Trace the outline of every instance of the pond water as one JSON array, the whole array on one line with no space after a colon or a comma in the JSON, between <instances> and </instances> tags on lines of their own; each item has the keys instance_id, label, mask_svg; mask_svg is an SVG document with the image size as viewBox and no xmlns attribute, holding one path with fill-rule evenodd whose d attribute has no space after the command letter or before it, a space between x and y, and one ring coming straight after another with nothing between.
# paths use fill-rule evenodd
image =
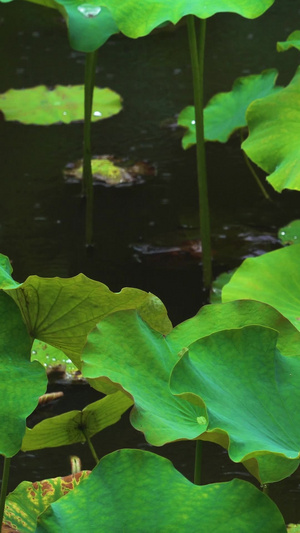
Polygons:
<instances>
[{"instance_id":1,"label":"pond water","mask_svg":"<svg viewBox=\"0 0 300 533\"><path fill-rule=\"evenodd\" d=\"M65 182L63 171L65 165L82 157L82 123L41 127L0 120L1 163L0 230L0 251L12 259L15 280L22 281L29 275L69 277L81 272L108 285L114 292L128 285L152 292L162 299L174 324L194 315L203 303L201 280L201 262L198 253L167 253L166 249L177 247L197 237L197 203L195 150L181 150L182 131L175 127L176 117L183 107L192 103L191 71L185 27L167 28L137 41L115 36L99 51L96 84L109 87L122 95L124 108L118 116L93 124L92 139L94 155L111 154L136 161L147 160L157 168L156 176L146 176L143 183L130 187L109 188L95 185L94 253L87 254L84 244L84 208L80 195L80 183ZM277 229L299 216L299 193L286 191L279 196L269 187L273 202L264 199L247 169L239 149L239 136L234 136L227 144L207 143L207 158L213 241L214 275L238 266L243 258L278 248ZM79 84L83 82L84 55L70 49L63 20L57 12L33 4L16 1L8 4L0 4L0 92L43 84L52 87L57 84ZM207 32L205 99L220 91L228 91L237 77L273 67L280 69L279 83L287 84L293 76L298 64L297 51L281 54L276 53L276 40L283 40L299 25L299 4L297 0L276 0L275 4L260 20L248 21L234 15L218 15L208 21ZM92 459L78 446L19 455L12 461L11 489L23 479L40 479L69 473L69 455L74 453L83 457L83 468L92 468ZM240 465L234 465L218 447L204 443L203 483L228 480L236 476L251 479ZM94 439L100 456L119 447L139 447L151 449L131 427L125 415L121 423L104 431ZM299 480L296 472L290 479L271 486L270 491L288 521L298 522ZM80 408L100 396L83 385L61 386L66 395L53 406L44 409L46 416L66 410ZM180 471L192 479L194 452L194 442L179 442L155 451L170 458Z\"/></svg>"}]
</instances>

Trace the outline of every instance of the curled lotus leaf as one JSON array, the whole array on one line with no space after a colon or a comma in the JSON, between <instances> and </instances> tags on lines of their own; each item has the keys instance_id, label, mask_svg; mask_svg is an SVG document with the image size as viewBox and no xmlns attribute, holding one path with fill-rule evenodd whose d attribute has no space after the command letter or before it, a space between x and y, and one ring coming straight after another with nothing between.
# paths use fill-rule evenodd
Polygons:
<instances>
[{"instance_id":1,"label":"curled lotus leaf","mask_svg":"<svg viewBox=\"0 0 300 533\"><path fill-rule=\"evenodd\" d=\"M286 40L287 41L279 42L277 44L277 51L279 52L283 52L288 50L292 48L297 48L295 49L300 50L300 31L296 30L290 34Z\"/></svg>"},{"instance_id":2,"label":"curled lotus leaf","mask_svg":"<svg viewBox=\"0 0 300 533\"><path fill-rule=\"evenodd\" d=\"M115 452L104 457L86 480L77 489L51 505L40 517L36 533L59 533L63 531L82 532L88 523L96 531L107 531L114 533L129 531L135 533L157 531L217 531L221 533L236 531L240 533L264 533L268 531L275 533L285 533L286 529L283 518L275 504L259 490L249 483L236 479L227 483L198 486L189 481L175 469L169 460L149 452L125 449Z\"/></svg>"},{"instance_id":3,"label":"curled lotus leaf","mask_svg":"<svg viewBox=\"0 0 300 533\"><path fill-rule=\"evenodd\" d=\"M274 86L279 73L274 69L264 70L261 74L241 77L235 80L231 91L217 94L210 99L204 110L204 135L206 141L218 141L223 143L227 142L230 136L237 130L247 125L246 116L246 110L253 101L279 91L282 88ZM178 120L178 124L188 129L182 138L182 145L185 150L196 143L196 135L195 112L194 106L189 106L180 113Z\"/></svg>"},{"instance_id":4,"label":"curled lotus leaf","mask_svg":"<svg viewBox=\"0 0 300 533\"><path fill-rule=\"evenodd\" d=\"M278 333L278 346L287 354L293 354L294 347L299 345L300 335L296 328L285 318L269 306L258 302L240 301L227 304L209 305L202 308L199 314L177 326L166 336L152 330L135 311L121 311L104 318L90 334L82 354L82 372L94 388L101 390L103 385L109 382L130 394L135 404L131 414L131 422L134 427L144 433L146 438L151 444L159 446L175 440L196 438L203 434L207 426L206 412L202 401L192 404L171 394L169 387L170 374L180 355L184 353L192 343L217 331L225 330L233 327L240 328L246 325L258 324L275 329Z\"/></svg>"},{"instance_id":5,"label":"curled lotus leaf","mask_svg":"<svg viewBox=\"0 0 300 533\"><path fill-rule=\"evenodd\" d=\"M72 475L49 479L32 483L27 481L20 483L16 489L8 495L6 499L4 517L2 529L3 533L15 531L18 533L33 533L36 531L37 519L40 514L53 502L63 497L80 484L85 479L89 476L90 471L83 471Z\"/></svg>"},{"instance_id":6,"label":"curled lotus leaf","mask_svg":"<svg viewBox=\"0 0 300 533\"><path fill-rule=\"evenodd\" d=\"M294 327L300 331L300 274L299 270L300 252L300 244L294 244L294 245L270 252L255 258L247 258L237 270L222 290L222 301L226 302L238 299L251 299L266 303L276 309L294 325Z\"/></svg>"},{"instance_id":7,"label":"curled lotus leaf","mask_svg":"<svg viewBox=\"0 0 300 533\"><path fill-rule=\"evenodd\" d=\"M4 93L0 94L0 107L7 121L18 121L25 124L46 125L58 123L63 123L67 124L84 119L84 85L64 86L57 85L52 90L42 85L31 88L14 90L16 89L11 89ZM92 115L92 120L96 121L110 117L120 112L122 108L120 95L107 88L101 88L96 87L94 91Z\"/></svg>"},{"instance_id":8,"label":"curled lotus leaf","mask_svg":"<svg viewBox=\"0 0 300 533\"><path fill-rule=\"evenodd\" d=\"M255 101L249 106L246 116L249 129L249 136L241 146L251 160L269 174L267 180L278 193L285 189L300 190L300 152L299 148L300 142L300 66L289 85L276 94L270 95Z\"/></svg>"},{"instance_id":9,"label":"curled lotus leaf","mask_svg":"<svg viewBox=\"0 0 300 533\"><path fill-rule=\"evenodd\" d=\"M257 461L259 470L260 458L271 456L271 461L265 461L258 477L262 483L278 481L290 475L299 466L300 434L300 419L297 408L300 398L299 384L300 374L300 356L282 356L276 347L277 333L271 329L258 326L245 326L244 328L218 332L197 341L188 347L174 368L171 376L170 383L172 393L194 403L197 398L205 405L209 422L203 438L220 444L228 448L229 457L236 462L246 461L253 458ZM275 457L278 456L279 469Z\"/></svg>"}]
</instances>

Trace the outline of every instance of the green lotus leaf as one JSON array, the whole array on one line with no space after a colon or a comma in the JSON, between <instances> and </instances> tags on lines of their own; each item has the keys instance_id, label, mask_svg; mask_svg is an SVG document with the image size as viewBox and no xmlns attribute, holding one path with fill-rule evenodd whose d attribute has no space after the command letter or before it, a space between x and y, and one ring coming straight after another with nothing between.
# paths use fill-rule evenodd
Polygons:
<instances>
[{"instance_id":1,"label":"green lotus leaf","mask_svg":"<svg viewBox=\"0 0 300 533\"><path fill-rule=\"evenodd\" d=\"M196 438L206 430L205 410L197 405L191 406L170 394L169 385L169 376L178 359L178 355L184 352L188 346L200 338L225 329L242 327L248 324L259 324L276 329L279 333L278 346L284 353L293 355L300 342L299 332L281 315L269 306L256 302L242 301L203 307L199 314L177 326L166 337L150 329L134 311L127 311L115 313L102 320L88 337L88 341L82 353L82 373L96 389L101 390L103 385L107 380L123 389L133 397L135 406L131 414L131 421L134 427L143 432L150 443L159 446L174 440Z\"/></svg>"},{"instance_id":2,"label":"green lotus leaf","mask_svg":"<svg viewBox=\"0 0 300 533\"><path fill-rule=\"evenodd\" d=\"M288 86L276 94L270 95L254 102L249 106L246 116L249 129L249 137L243 142L242 147L250 159L270 175L266 178L274 189L279 192L285 189L300 190L300 160L299 155L300 133L300 66L293 79Z\"/></svg>"},{"instance_id":3,"label":"green lotus leaf","mask_svg":"<svg viewBox=\"0 0 300 533\"><path fill-rule=\"evenodd\" d=\"M286 226L281 228L280 228L278 232L278 237L283 245L290 244L300 243L300 220L295 220L291 222Z\"/></svg>"},{"instance_id":4,"label":"green lotus leaf","mask_svg":"<svg viewBox=\"0 0 300 533\"><path fill-rule=\"evenodd\" d=\"M3 112L6 120L11 121L18 121L25 124L48 125L62 122L66 124L84 119L84 85L70 86L56 86L51 90L44 86L39 86L27 89L10 89L6 93L0 94L0 108ZM101 89L96 87L94 90L92 120L95 121L107 118L120 112L122 107L120 95L107 88Z\"/></svg>"},{"instance_id":5,"label":"green lotus leaf","mask_svg":"<svg viewBox=\"0 0 300 533\"><path fill-rule=\"evenodd\" d=\"M34 533L36 530L38 516L53 502L63 497L79 485L82 481L88 477L90 471L83 471L76 474L63 477L49 479L32 483L27 481L20 483L16 489L6 497L3 525L3 531L14 531L24 533Z\"/></svg>"},{"instance_id":6,"label":"green lotus leaf","mask_svg":"<svg viewBox=\"0 0 300 533\"><path fill-rule=\"evenodd\" d=\"M74 374L78 369L71 361L61 350L43 342L37 339L35 339L32 346L31 355L31 361L35 360L40 362L48 371L53 367L62 366L67 374Z\"/></svg>"},{"instance_id":7,"label":"green lotus leaf","mask_svg":"<svg viewBox=\"0 0 300 533\"><path fill-rule=\"evenodd\" d=\"M2 401L0 445L0 454L11 457L19 451L26 426L26 419L37 406L39 397L46 391L47 381L44 369L38 362L30 362L30 354L32 341L29 336L18 308L12 299L4 292L0 290L0 347L1 351L0 366L1 383L0 388Z\"/></svg>"},{"instance_id":8,"label":"green lotus leaf","mask_svg":"<svg viewBox=\"0 0 300 533\"><path fill-rule=\"evenodd\" d=\"M24 451L41 449L45 448L62 446L86 441L86 435L90 438L97 433L109 426L114 424L120 420L122 414L133 404L132 400L121 392L117 392L90 404L81 411L75 410L44 420L36 425L33 429L26 428L26 432L22 442L22 450Z\"/></svg>"},{"instance_id":9,"label":"green lotus leaf","mask_svg":"<svg viewBox=\"0 0 300 533\"><path fill-rule=\"evenodd\" d=\"M135 311L122 311L112 314L102 320L90 334L86 345L82 353L82 375L88 379L93 387L102 390L102 383L107 381L118 386L133 397L135 406L131 413L131 423L137 429L144 432L147 440L153 445L160 446L168 442L184 438L191 439L198 437L206 428L206 420L202 418L205 413L203 408L172 396L169 390L168 381L172 368L177 361L179 349L171 350L168 343L172 333L166 337L160 333L150 328Z\"/></svg>"},{"instance_id":10,"label":"green lotus leaf","mask_svg":"<svg viewBox=\"0 0 300 533\"><path fill-rule=\"evenodd\" d=\"M300 50L300 31L298 30L297 30L293 32L288 36L286 41L277 43L277 51L279 52L283 52L288 50L292 48L297 48L295 49Z\"/></svg>"},{"instance_id":11,"label":"green lotus leaf","mask_svg":"<svg viewBox=\"0 0 300 533\"><path fill-rule=\"evenodd\" d=\"M15 281L11 276L13 270L10 262L8 257L2 254L0 254L0 289L4 289L17 288L20 284Z\"/></svg>"},{"instance_id":12,"label":"green lotus leaf","mask_svg":"<svg viewBox=\"0 0 300 533\"><path fill-rule=\"evenodd\" d=\"M163 334L168 334L172 327L164 305L156 296L138 289L130 288L124 288L118 293L111 292L106 285L88 278L82 273L72 278L41 278L37 276L29 276L25 282L12 289L7 289L7 293L14 299L20 309L28 331L32 338L36 338L61 350L71 359L77 368L81 369L80 355L88 334L103 317L113 312L123 309L137 309L142 317L150 326ZM5 286L9 285L8 274L4 275L0 267L0 289L4 278ZM11 280L12 288L15 282Z\"/></svg>"},{"instance_id":13,"label":"green lotus leaf","mask_svg":"<svg viewBox=\"0 0 300 533\"><path fill-rule=\"evenodd\" d=\"M264 462L264 469L260 473L260 479L263 483L277 481L287 476L298 467L300 450L300 430L297 407L300 400L299 380L300 376L300 356L283 356L276 348L277 333L273 330L259 326L245 326L244 328L219 332L195 342L182 356L174 368L170 380L171 392L195 403L197 398L205 404L209 422L205 438L224 445L224 433L227 438L228 454L233 461L239 462L255 458L258 463L261 456L273 454L273 463ZM280 469L276 467L275 453L279 458ZM285 471L282 456L286 459L287 467Z\"/></svg>"},{"instance_id":14,"label":"green lotus leaf","mask_svg":"<svg viewBox=\"0 0 300 533\"><path fill-rule=\"evenodd\" d=\"M204 135L206 141L217 141L226 143L234 131L247 125L246 118L246 110L253 101L282 90L280 87L274 87L278 74L275 69L264 70L260 75L251 75L238 78L234 83L231 91L213 96L204 109ZM183 137L182 142L184 150L197 143L196 141L195 110L193 106L189 106L180 113L178 120L178 124L188 129Z\"/></svg>"},{"instance_id":15,"label":"green lotus leaf","mask_svg":"<svg viewBox=\"0 0 300 533\"><path fill-rule=\"evenodd\" d=\"M216 531L223 533L234 531L241 533L264 533L268 531L275 533L286 533L283 517L274 503L251 484L237 479L227 483L196 486L179 473L167 459L145 451L124 449L113 453L104 457L85 482L77 489L51 505L40 517L38 522L37 533L83 532L86 528L86 524L95 531L108 531L112 533L127 532L134 533L158 531L162 532L181 531Z\"/></svg>"},{"instance_id":16,"label":"green lotus leaf","mask_svg":"<svg viewBox=\"0 0 300 533\"><path fill-rule=\"evenodd\" d=\"M210 303L213 304L221 303L222 301L222 290L225 284L228 283L232 276L235 270L229 272L225 272L219 275L213 282L210 294Z\"/></svg>"},{"instance_id":17,"label":"green lotus leaf","mask_svg":"<svg viewBox=\"0 0 300 533\"><path fill-rule=\"evenodd\" d=\"M67 21L71 46L79 51L90 52L100 47L113 34L122 31L125 35L135 38L147 35L155 28L167 21L173 22L175 25L184 15L192 14L202 18L207 18L217 13L226 12L235 13L250 19L260 16L273 4L275 0L209 0L178 0L172 3L161 0L153 2L153 0L125 0L121 2L117 0L69 0L33 0L34 2L47 7L56 7Z\"/></svg>"},{"instance_id":18,"label":"green lotus leaf","mask_svg":"<svg viewBox=\"0 0 300 533\"><path fill-rule=\"evenodd\" d=\"M294 245L270 252L258 257L246 259L234 274L228 284L224 286L222 293L223 302L226 302L238 299L251 299L267 303L276 309L294 325L300 331L300 273L299 269L300 253L300 245L294 243Z\"/></svg>"}]
</instances>

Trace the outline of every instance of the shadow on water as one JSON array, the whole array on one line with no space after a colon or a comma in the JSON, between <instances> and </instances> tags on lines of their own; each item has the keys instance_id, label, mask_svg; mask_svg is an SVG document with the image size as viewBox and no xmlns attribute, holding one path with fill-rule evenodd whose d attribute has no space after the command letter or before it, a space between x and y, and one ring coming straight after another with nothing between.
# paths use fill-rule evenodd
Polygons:
<instances>
[{"instance_id":1,"label":"shadow on water","mask_svg":"<svg viewBox=\"0 0 300 533\"><path fill-rule=\"evenodd\" d=\"M95 186L95 249L87 255L84 244L84 205L80 195L80 183L67 183L63 176L63 170L67 163L81 159L83 124L55 125L46 127L30 126L0 120L1 165L0 228L0 250L12 259L15 280L21 281L31 274L68 277L81 272L108 285L111 290L118 291L125 286L137 287L154 293L162 299L174 324L195 314L203 302L201 283L201 251L198 243L195 154L194 148L184 152L181 148L181 131L173 125L181 109L192 102L191 72L185 27L157 32L136 42L116 35L99 51L96 85L108 86L122 95L125 107L119 115L93 125L92 136L93 152L98 155L107 153L135 160L147 160L157 168L156 176L147 176L142 184L121 188L106 188L100 185ZM248 172L239 149L239 138L234 136L227 144L207 143L207 157L212 224L214 276L238 266L243 258L260 254L278 247L277 229L299 215L299 193L285 192L278 196L270 189L274 202L270 203L264 200ZM37 85L76 84L83 82L84 54L70 50L64 24L58 13L35 5L13 2L0 5L0 48L1 62L0 91ZM260 20L248 21L236 16L218 15L208 21L205 100L217 92L230 89L235 78L271 67L279 67L279 83L288 83L297 67L298 56L293 51L278 56L275 44L295 29L294 22L299 15L299 4L292 0L279 0ZM139 447L167 455L186 477L193 477L194 442L177 442L154 451L129 424L125 415L120 423L104 431L93 439L100 456L120 447ZM70 473L69 455L76 454L83 458L83 468L93 468L92 458L81 444L57 450L18 454L13 460L11 488L24 479L34 480ZM234 465L219 447L205 442L203 474L204 483L227 480L236 476L251 479L241 465ZM289 479L273 485L270 492L289 521L298 521L295 499L299 497L299 482L297 472ZM46 416L82 407L100 396L85 385L63 386L65 397L43 411Z\"/></svg>"}]
</instances>

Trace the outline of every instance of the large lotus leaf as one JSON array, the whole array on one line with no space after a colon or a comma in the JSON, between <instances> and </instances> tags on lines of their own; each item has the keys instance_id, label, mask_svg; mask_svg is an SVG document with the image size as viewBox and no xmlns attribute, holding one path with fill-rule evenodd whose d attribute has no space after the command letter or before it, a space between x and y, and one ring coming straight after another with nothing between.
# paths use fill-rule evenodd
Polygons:
<instances>
[{"instance_id":1,"label":"large lotus leaf","mask_svg":"<svg viewBox=\"0 0 300 533\"><path fill-rule=\"evenodd\" d=\"M30 362L31 340L24 324L19 310L14 301L4 292L0 290L0 348L1 352L0 361L0 386L2 402L0 444L0 453L10 458L19 451L25 431L27 417L36 408L39 397L46 391L47 381L44 369L38 362Z\"/></svg>"},{"instance_id":2,"label":"large lotus leaf","mask_svg":"<svg viewBox=\"0 0 300 533\"><path fill-rule=\"evenodd\" d=\"M224 12L236 13L244 17L252 19L261 15L273 4L275 0L209 0L177 0L173 2L146 0L122 0L90 0L86 2L82 0L33 0L34 2L47 7L56 7L66 19L68 24L71 47L81 51L90 52L100 47L113 34L119 30L129 37L137 38L148 34L156 27L167 21L177 23L184 15L193 14L201 18L207 18L217 13Z\"/></svg>"},{"instance_id":3,"label":"large lotus leaf","mask_svg":"<svg viewBox=\"0 0 300 533\"><path fill-rule=\"evenodd\" d=\"M188 531L217 531L221 533L232 531L243 533L264 533L268 531L275 533L285 533L286 529L282 516L274 503L251 484L237 479L227 483L196 486L179 473L167 459L145 451L124 449L113 453L104 457L83 484L77 490L51 505L41 516L38 522L37 533L81 532L86 530L87 524L90 532L108 531L112 533L126 532L137 533Z\"/></svg>"},{"instance_id":4,"label":"large lotus leaf","mask_svg":"<svg viewBox=\"0 0 300 533\"><path fill-rule=\"evenodd\" d=\"M67 494L81 483L91 473L88 471L83 471L72 475L49 479L33 483L26 481L20 483L16 489L6 497L4 518L2 531L14 531L22 533L34 533L36 530L38 516L53 502L59 499Z\"/></svg>"},{"instance_id":5,"label":"large lotus leaf","mask_svg":"<svg viewBox=\"0 0 300 533\"><path fill-rule=\"evenodd\" d=\"M248 325L259 325L271 328L278 332L277 347L283 355L300 355L300 335L299 330L291 324L289 320L283 316L280 312L269 305L253 300L238 300L221 304L209 305L202 307L198 314L175 327L167 338L170 348L177 353L197 340L216 332L233 328L241 328Z\"/></svg>"},{"instance_id":6,"label":"large lotus leaf","mask_svg":"<svg viewBox=\"0 0 300 533\"><path fill-rule=\"evenodd\" d=\"M295 49L300 50L300 31L296 30L289 35L286 41L277 43L277 51L282 52L286 51L292 48L297 48Z\"/></svg>"},{"instance_id":7,"label":"large lotus leaf","mask_svg":"<svg viewBox=\"0 0 300 533\"><path fill-rule=\"evenodd\" d=\"M19 89L21 90L10 89L6 93L0 94L0 108L3 112L6 120L11 121L18 121L25 124L48 125L61 122L66 124L84 119L84 85L64 86L57 85L51 90L44 86L39 86L27 89ZM101 89L97 87L94 90L93 103L92 120L95 121L107 118L120 112L122 107L120 95L107 88Z\"/></svg>"},{"instance_id":8,"label":"large lotus leaf","mask_svg":"<svg viewBox=\"0 0 300 533\"><path fill-rule=\"evenodd\" d=\"M56 447L86 441L86 434L89 438L109 426L114 424L119 421L122 414L132 405L133 401L121 392L117 392L90 404L81 411L75 410L44 420L36 425L33 429L26 428L26 432L22 442L22 451L41 449L51 447Z\"/></svg>"},{"instance_id":9,"label":"large lotus leaf","mask_svg":"<svg viewBox=\"0 0 300 533\"><path fill-rule=\"evenodd\" d=\"M191 345L174 368L170 381L171 391L194 403L197 397L205 403L209 422L205 438L224 445L224 431L228 436L228 452L232 460L238 462L254 458L259 462L260 457L271 453L279 455L280 468L278 472L274 458L272 462L264 464L264 470L260 474L261 482L272 482L288 476L299 465L300 443L300 430L297 407L300 400L299 380L300 376L300 356L282 356L276 348L276 331L258 326L247 326L238 330L222 331L200 340ZM287 468L285 472L281 457L286 458Z\"/></svg>"},{"instance_id":10,"label":"large lotus leaf","mask_svg":"<svg viewBox=\"0 0 300 533\"><path fill-rule=\"evenodd\" d=\"M269 174L267 179L276 191L280 192L284 189L300 190L300 93L300 66L295 75L288 86L276 94L270 95L254 102L249 106L246 116L249 129L249 136L242 145L249 158Z\"/></svg>"},{"instance_id":11,"label":"large lotus leaf","mask_svg":"<svg viewBox=\"0 0 300 533\"><path fill-rule=\"evenodd\" d=\"M204 110L204 132L205 140L210 141L217 141L225 143L235 130L239 129L246 126L246 110L253 101L278 91L282 88L274 87L278 72L274 69L264 71L258 75L251 75L238 78L234 83L231 92L220 93L211 98ZM196 135L195 112L194 106L187 106L180 114L178 118L178 124L188 129L183 137L182 144L185 150L196 143Z\"/></svg>"},{"instance_id":12,"label":"large lotus leaf","mask_svg":"<svg viewBox=\"0 0 300 533\"><path fill-rule=\"evenodd\" d=\"M111 292L106 285L88 278L81 273L73 278L41 278L37 276L31 276L22 284L15 289L6 289L9 294L17 303L21 311L24 321L31 336L62 350L80 370L80 355L88 334L104 316L121 309L138 309L142 317L150 326L164 334L168 334L172 327L164 305L156 296L138 289L130 288L124 288L118 293ZM0 287L10 287L7 273L0 268ZM14 287L13 280L10 286Z\"/></svg>"},{"instance_id":13,"label":"large lotus leaf","mask_svg":"<svg viewBox=\"0 0 300 533\"><path fill-rule=\"evenodd\" d=\"M234 274L228 284L225 285L222 292L222 298L224 302L240 299L251 299L267 303L276 309L284 316L300 331L300 273L299 269L300 253L300 245L296 244L274 251L270 252L258 257L246 259Z\"/></svg>"},{"instance_id":14,"label":"large lotus leaf","mask_svg":"<svg viewBox=\"0 0 300 533\"><path fill-rule=\"evenodd\" d=\"M283 245L290 244L300 243L300 220L294 220L284 227L280 228L278 232L278 237Z\"/></svg>"},{"instance_id":15,"label":"large lotus leaf","mask_svg":"<svg viewBox=\"0 0 300 533\"><path fill-rule=\"evenodd\" d=\"M186 402L182 402L170 394L168 383L170 374L179 354L191 344L200 338L225 329L242 327L248 324L259 324L276 329L279 333L278 344L286 354L298 353L295 347L300 344L300 333L281 315L269 306L256 302L243 301L203 307L199 314L174 328L167 337L152 331L135 312L121 312L113 314L101 321L89 336L82 354L82 371L84 376L88 378L92 386L99 390L107 380L123 389L133 397L135 406L131 414L131 421L135 428L144 432L147 439L152 445L161 445L174 440L196 438L206 430L206 411L196 406L188 406Z\"/></svg>"},{"instance_id":16,"label":"large lotus leaf","mask_svg":"<svg viewBox=\"0 0 300 533\"><path fill-rule=\"evenodd\" d=\"M193 406L184 400L174 397L170 392L168 384L170 373L177 360L178 350L171 350L168 341L172 333L167 337L149 327L135 311L125 311L111 314L100 322L88 337L88 341L82 353L82 374L89 379L92 386L101 390L103 382L109 381L117 385L133 397L135 406L131 413L131 423L137 429L144 432L147 440L153 445L160 446L168 442L180 439L194 439L205 431L207 423L204 409L196 405Z\"/></svg>"}]
</instances>

